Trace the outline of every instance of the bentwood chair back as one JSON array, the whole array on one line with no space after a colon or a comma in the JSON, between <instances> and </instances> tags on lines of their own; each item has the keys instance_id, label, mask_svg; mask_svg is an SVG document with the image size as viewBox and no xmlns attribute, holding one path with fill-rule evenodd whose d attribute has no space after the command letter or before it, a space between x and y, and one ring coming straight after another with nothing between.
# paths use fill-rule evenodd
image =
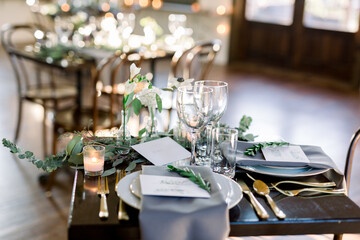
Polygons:
<instances>
[{"instance_id":1,"label":"bentwood chair back","mask_svg":"<svg viewBox=\"0 0 360 240\"><path fill-rule=\"evenodd\" d=\"M182 77L185 79L193 78L196 80L205 80L210 70L213 63L215 57L220 50L222 45L221 40L215 39L211 41L199 42L193 47L183 52L179 51L175 53L172 59L171 64L171 70L170 77Z\"/></svg>"},{"instance_id":2,"label":"bentwood chair back","mask_svg":"<svg viewBox=\"0 0 360 240\"><path fill-rule=\"evenodd\" d=\"M347 154L346 159L344 173L345 178L346 182L346 186L348 193L349 191L350 183L352 167L353 163L354 154L360 138L360 127L352 136L350 142L350 143ZM343 234L338 234L334 235L334 240L341 240L343 236Z\"/></svg>"},{"instance_id":3,"label":"bentwood chair back","mask_svg":"<svg viewBox=\"0 0 360 240\"><path fill-rule=\"evenodd\" d=\"M6 24L2 26L1 33L1 42L3 47L7 53L16 79L18 100L18 113L15 136L14 141L17 142L19 136L22 118L23 102L28 101L39 104L43 107L44 111L43 126L43 143L44 157L47 157L46 124L46 117L49 110L55 111L61 106L65 107L70 104L73 105L73 101L76 99L77 93L76 87L74 85L56 81L54 74L54 69L31 60L27 60L21 55L19 51L24 51L25 44L33 44L28 46L34 46L35 42L34 33L38 29L31 25L18 25Z\"/></svg>"}]
</instances>

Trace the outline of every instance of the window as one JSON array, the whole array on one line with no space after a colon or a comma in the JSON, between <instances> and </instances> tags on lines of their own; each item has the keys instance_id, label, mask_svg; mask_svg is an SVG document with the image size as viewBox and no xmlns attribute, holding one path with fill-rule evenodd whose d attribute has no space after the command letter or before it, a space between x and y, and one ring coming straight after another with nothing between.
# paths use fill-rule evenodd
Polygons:
<instances>
[{"instance_id":1,"label":"window","mask_svg":"<svg viewBox=\"0 0 360 240\"><path fill-rule=\"evenodd\" d=\"M293 21L294 4L295 0L271 0L273 1L265 0L246 0L246 9L245 16L247 20L252 21L271 23L283 25L291 25Z\"/></svg>"},{"instance_id":2,"label":"window","mask_svg":"<svg viewBox=\"0 0 360 240\"><path fill-rule=\"evenodd\" d=\"M348 32L357 32L359 27L359 22L360 0L307 0L305 1L304 20L304 24L306 27L324 29L334 30Z\"/></svg>"}]
</instances>

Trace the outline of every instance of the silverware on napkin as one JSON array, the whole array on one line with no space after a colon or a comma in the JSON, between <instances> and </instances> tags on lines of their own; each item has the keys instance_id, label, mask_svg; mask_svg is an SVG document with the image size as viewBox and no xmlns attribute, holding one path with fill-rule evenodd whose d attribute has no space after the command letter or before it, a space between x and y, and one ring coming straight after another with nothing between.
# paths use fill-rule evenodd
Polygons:
<instances>
[{"instance_id":1,"label":"silverware on napkin","mask_svg":"<svg viewBox=\"0 0 360 240\"><path fill-rule=\"evenodd\" d=\"M238 179L237 183L241 186L243 193L247 194L249 197L250 201L254 208L258 216L263 219L267 219L269 216L269 215L262 205L260 204L251 191L244 181L242 179Z\"/></svg>"}]
</instances>

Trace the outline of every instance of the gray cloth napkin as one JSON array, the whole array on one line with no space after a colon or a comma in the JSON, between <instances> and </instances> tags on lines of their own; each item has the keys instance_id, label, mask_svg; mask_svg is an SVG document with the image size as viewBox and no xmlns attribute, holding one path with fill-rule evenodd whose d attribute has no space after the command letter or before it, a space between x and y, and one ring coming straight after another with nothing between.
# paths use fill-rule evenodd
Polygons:
<instances>
[{"instance_id":1,"label":"gray cloth napkin","mask_svg":"<svg viewBox=\"0 0 360 240\"><path fill-rule=\"evenodd\" d=\"M139 217L142 240L221 240L227 237L230 229L228 211L227 205L212 175L211 169L206 167L189 167L196 173L200 173L203 178L211 183L211 198L208 199L196 198L166 197L154 196L142 196L141 208ZM179 177L178 173L168 172L167 167L159 166L143 166L142 174L154 175L171 176Z\"/></svg>"},{"instance_id":2,"label":"gray cloth napkin","mask_svg":"<svg viewBox=\"0 0 360 240\"><path fill-rule=\"evenodd\" d=\"M237 147L237 153L236 157L237 165L241 166L253 166L257 165L272 166L280 166L295 167L308 166L316 168L329 168L333 169L338 170L337 166L329 156L325 154L321 148L317 146L304 145L300 145L301 149L302 149L309 160L309 163L305 162L289 162L267 161L260 150L255 156L248 156L243 153L247 148L252 146L258 143L250 142L243 142L239 141Z\"/></svg>"}]
</instances>

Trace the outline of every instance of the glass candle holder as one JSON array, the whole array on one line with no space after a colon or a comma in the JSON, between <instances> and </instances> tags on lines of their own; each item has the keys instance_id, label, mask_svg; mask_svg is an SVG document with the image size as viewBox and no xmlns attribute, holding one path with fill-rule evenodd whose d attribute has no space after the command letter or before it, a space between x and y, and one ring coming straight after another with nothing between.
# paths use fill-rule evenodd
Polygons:
<instances>
[{"instance_id":1,"label":"glass candle holder","mask_svg":"<svg viewBox=\"0 0 360 240\"><path fill-rule=\"evenodd\" d=\"M104 171L105 146L92 145L88 145L83 148L83 157L84 165L85 175L92 176L97 176L101 175Z\"/></svg>"}]
</instances>

